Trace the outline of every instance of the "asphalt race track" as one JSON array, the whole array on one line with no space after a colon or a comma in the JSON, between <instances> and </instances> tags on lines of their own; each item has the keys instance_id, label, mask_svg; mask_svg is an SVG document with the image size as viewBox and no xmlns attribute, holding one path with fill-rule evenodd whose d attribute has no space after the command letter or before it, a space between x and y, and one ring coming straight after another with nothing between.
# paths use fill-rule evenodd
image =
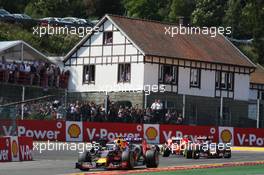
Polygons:
<instances>
[{"instance_id":1,"label":"asphalt race track","mask_svg":"<svg viewBox=\"0 0 264 175\"><path fill-rule=\"evenodd\" d=\"M77 169L74 169L75 163L77 159L77 152L69 151L46 151L41 154L35 151L33 154L34 156L34 161L22 162L18 162L0 163L0 175L58 175L65 174L81 172ZM193 165L205 164L218 163L235 162L250 161L255 161L264 160L264 152L250 152L232 151L232 159L208 159L202 158L198 160L187 159L180 157L174 155L167 158L160 157L160 167L172 166Z\"/></svg>"}]
</instances>

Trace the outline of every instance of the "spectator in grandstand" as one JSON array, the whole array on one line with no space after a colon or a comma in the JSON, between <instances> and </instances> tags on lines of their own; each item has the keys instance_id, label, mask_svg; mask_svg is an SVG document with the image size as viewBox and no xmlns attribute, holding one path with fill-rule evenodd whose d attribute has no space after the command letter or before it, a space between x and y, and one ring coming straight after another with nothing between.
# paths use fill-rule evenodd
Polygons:
<instances>
[{"instance_id":1,"label":"spectator in grandstand","mask_svg":"<svg viewBox=\"0 0 264 175\"><path fill-rule=\"evenodd\" d=\"M116 121L119 122L120 122L124 120L125 112L123 107L121 106L120 106L118 111L118 115Z\"/></svg>"},{"instance_id":2,"label":"spectator in grandstand","mask_svg":"<svg viewBox=\"0 0 264 175\"><path fill-rule=\"evenodd\" d=\"M81 115L81 121L89 121L92 119L90 117L91 113L91 109L88 102L84 102L82 106L80 107Z\"/></svg>"},{"instance_id":3,"label":"spectator in grandstand","mask_svg":"<svg viewBox=\"0 0 264 175\"><path fill-rule=\"evenodd\" d=\"M25 66L25 71L26 73L30 73L31 72L31 68L30 64L26 63Z\"/></svg>"},{"instance_id":4,"label":"spectator in grandstand","mask_svg":"<svg viewBox=\"0 0 264 175\"><path fill-rule=\"evenodd\" d=\"M91 109L91 121L96 121L96 118L98 111L96 107L96 104L93 102L90 103Z\"/></svg>"},{"instance_id":5,"label":"spectator in grandstand","mask_svg":"<svg viewBox=\"0 0 264 175\"><path fill-rule=\"evenodd\" d=\"M173 118L173 115L169 109L165 115L165 117L164 122L167 123L171 123Z\"/></svg>"},{"instance_id":6,"label":"spectator in grandstand","mask_svg":"<svg viewBox=\"0 0 264 175\"><path fill-rule=\"evenodd\" d=\"M24 105L24 117L27 119L64 119L66 116L66 120L73 121L79 121L102 122L108 121L111 122L115 122L138 123L156 123L179 124L183 124L183 119L181 114L177 115L177 112L173 110L169 110L157 117L157 110L152 110L149 106L146 110L140 109L137 105L132 107L124 106L119 106L114 105L115 103L111 102L109 106L109 113L107 114L103 104L98 105L93 102L83 102L77 101L73 103L69 104L69 106L64 106L57 100L54 101L36 102ZM17 112L18 118L21 114L21 105L17 105ZM160 102L157 99L156 102Z\"/></svg>"},{"instance_id":7,"label":"spectator in grandstand","mask_svg":"<svg viewBox=\"0 0 264 175\"><path fill-rule=\"evenodd\" d=\"M19 68L19 72L25 72L25 65L22 61L19 65L18 63Z\"/></svg>"},{"instance_id":8,"label":"spectator in grandstand","mask_svg":"<svg viewBox=\"0 0 264 175\"><path fill-rule=\"evenodd\" d=\"M33 85L34 79L37 78L39 79L39 75L38 77L37 74L37 67L34 66L34 64L31 64L30 67L30 85ZM37 86L39 84L39 80L37 82Z\"/></svg>"},{"instance_id":9,"label":"spectator in grandstand","mask_svg":"<svg viewBox=\"0 0 264 175\"><path fill-rule=\"evenodd\" d=\"M144 123L150 123L151 122L153 117L152 114L151 108L147 108L145 111L144 118Z\"/></svg>"},{"instance_id":10,"label":"spectator in grandstand","mask_svg":"<svg viewBox=\"0 0 264 175\"><path fill-rule=\"evenodd\" d=\"M54 83L54 66L53 65L49 65L47 68L48 83L49 88L50 87L53 87Z\"/></svg>"},{"instance_id":11,"label":"spectator in grandstand","mask_svg":"<svg viewBox=\"0 0 264 175\"><path fill-rule=\"evenodd\" d=\"M178 124L182 124L183 123L183 119L181 114L179 114L179 118L178 116L176 123Z\"/></svg>"},{"instance_id":12,"label":"spectator in grandstand","mask_svg":"<svg viewBox=\"0 0 264 175\"><path fill-rule=\"evenodd\" d=\"M107 120L111 122L115 122L118 115L118 111L115 106L114 106L112 102L111 103L109 107L109 114L107 116Z\"/></svg>"},{"instance_id":13,"label":"spectator in grandstand","mask_svg":"<svg viewBox=\"0 0 264 175\"><path fill-rule=\"evenodd\" d=\"M59 66L55 66L54 69L54 84L56 88L59 88L60 75L61 73Z\"/></svg>"},{"instance_id":14,"label":"spectator in grandstand","mask_svg":"<svg viewBox=\"0 0 264 175\"><path fill-rule=\"evenodd\" d=\"M158 105L157 99L154 99L156 100L152 103L151 108L152 110L156 110L157 109L157 105Z\"/></svg>"}]
</instances>

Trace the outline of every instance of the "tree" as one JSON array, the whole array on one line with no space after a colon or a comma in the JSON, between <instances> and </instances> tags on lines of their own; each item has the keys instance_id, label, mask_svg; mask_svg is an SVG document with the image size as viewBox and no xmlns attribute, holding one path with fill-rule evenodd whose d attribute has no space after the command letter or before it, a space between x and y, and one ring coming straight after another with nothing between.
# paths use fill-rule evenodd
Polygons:
<instances>
[{"instance_id":1,"label":"tree","mask_svg":"<svg viewBox=\"0 0 264 175\"><path fill-rule=\"evenodd\" d=\"M161 9L167 4L171 1L168 0L124 0L123 2L126 12L127 15L131 17L141 18L153 20L162 20L166 18L164 16L160 16L165 12Z\"/></svg>"},{"instance_id":2,"label":"tree","mask_svg":"<svg viewBox=\"0 0 264 175\"><path fill-rule=\"evenodd\" d=\"M68 0L33 0L35 1L31 1L26 7L25 12L35 18L47 17L51 16L52 17L64 17L69 15L70 4Z\"/></svg>"},{"instance_id":3,"label":"tree","mask_svg":"<svg viewBox=\"0 0 264 175\"><path fill-rule=\"evenodd\" d=\"M241 0L229 0L227 4L228 4L228 7L225 14L224 20L224 24L226 27L230 26L232 31L231 36L235 38L240 38L243 33L242 31L243 29L242 25L243 21L242 16L242 7Z\"/></svg>"},{"instance_id":4,"label":"tree","mask_svg":"<svg viewBox=\"0 0 264 175\"><path fill-rule=\"evenodd\" d=\"M3 8L8 11L12 13L24 13L24 10L26 6L29 2L31 0L1 0L0 3L0 8Z\"/></svg>"},{"instance_id":5,"label":"tree","mask_svg":"<svg viewBox=\"0 0 264 175\"><path fill-rule=\"evenodd\" d=\"M255 50L257 54L257 59L260 64L264 65L264 20L263 22L264 16L264 2L261 0L249 0L246 5L242 12L243 18L246 18L247 22L248 29L252 29L250 31L252 32L253 40L253 45Z\"/></svg>"},{"instance_id":6,"label":"tree","mask_svg":"<svg viewBox=\"0 0 264 175\"><path fill-rule=\"evenodd\" d=\"M124 11L124 6L123 8L122 0L87 0L83 0L83 1L85 8L86 15L91 16L101 17L105 15L106 14L110 14L123 15Z\"/></svg>"},{"instance_id":7,"label":"tree","mask_svg":"<svg viewBox=\"0 0 264 175\"><path fill-rule=\"evenodd\" d=\"M218 26L222 25L222 20L225 13L226 4L226 0L196 0L196 7L192 14L192 22L194 25L201 26L205 26L209 27L214 26Z\"/></svg>"},{"instance_id":8,"label":"tree","mask_svg":"<svg viewBox=\"0 0 264 175\"><path fill-rule=\"evenodd\" d=\"M195 1L191 0L172 0L171 6L170 7L169 20L173 22L177 21L180 16L184 17L186 19L190 19L192 13L195 7Z\"/></svg>"}]
</instances>

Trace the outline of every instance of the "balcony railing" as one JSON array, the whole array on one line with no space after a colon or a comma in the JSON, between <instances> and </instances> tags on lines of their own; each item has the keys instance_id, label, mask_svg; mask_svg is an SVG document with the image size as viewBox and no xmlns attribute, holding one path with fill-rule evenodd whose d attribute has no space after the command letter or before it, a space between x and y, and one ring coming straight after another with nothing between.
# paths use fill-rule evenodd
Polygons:
<instances>
[{"instance_id":1,"label":"balcony railing","mask_svg":"<svg viewBox=\"0 0 264 175\"><path fill-rule=\"evenodd\" d=\"M64 72L61 74L56 76L52 75L49 75L45 73L43 74L38 74L26 72L17 71L1 70L0 71L0 82L3 83L8 83L20 85L35 86L37 86L45 88L56 88L67 89L68 83L69 74L68 72Z\"/></svg>"}]
</instances>

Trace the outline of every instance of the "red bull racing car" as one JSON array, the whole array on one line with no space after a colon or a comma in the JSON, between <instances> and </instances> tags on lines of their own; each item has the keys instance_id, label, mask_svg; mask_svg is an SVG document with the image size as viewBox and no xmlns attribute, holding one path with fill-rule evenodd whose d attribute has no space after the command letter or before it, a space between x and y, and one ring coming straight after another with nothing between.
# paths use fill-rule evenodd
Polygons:
<instances>
[{"instance_id":1,"label":"red bull racing car","mask_svg":"<svg viewBox=\"0 0 264 175\"><path fill-rule=\"evenodd\" d=\"M76 164L76 168L81 169L79 170L87 171L91 169L101 168L108 169L132 169L136 166L146 165L147 168L157 168L159 164L159 152L156 146L152 146L147 144L144 139L138 138L119 138L107 143L103 146L99 146L96 150L92 148L91 150L79 154L78 162Z\"/></svg>"}]
</instances>

